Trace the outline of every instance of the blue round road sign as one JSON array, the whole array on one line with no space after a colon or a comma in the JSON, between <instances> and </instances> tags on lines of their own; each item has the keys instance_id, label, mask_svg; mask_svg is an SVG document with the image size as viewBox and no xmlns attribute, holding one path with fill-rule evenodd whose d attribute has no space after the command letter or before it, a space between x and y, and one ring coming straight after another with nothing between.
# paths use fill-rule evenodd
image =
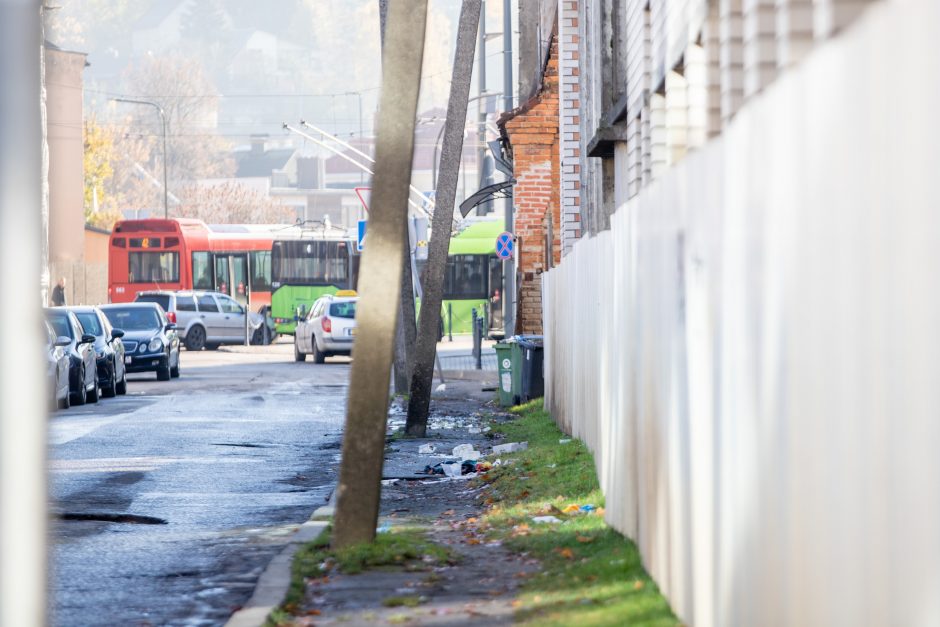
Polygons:
<instances>
[{"instance_id":1,"label":"blue round road sign","mask_svg":"<svg viewBox=\"0 0 940 627\"><path fill-rule=\"evenodd\" d=\"M496 239L496 254L499 259L508 259L512 257L514 248L513 235L508 232L502 232Z\"/></svg>"}]
</instances>

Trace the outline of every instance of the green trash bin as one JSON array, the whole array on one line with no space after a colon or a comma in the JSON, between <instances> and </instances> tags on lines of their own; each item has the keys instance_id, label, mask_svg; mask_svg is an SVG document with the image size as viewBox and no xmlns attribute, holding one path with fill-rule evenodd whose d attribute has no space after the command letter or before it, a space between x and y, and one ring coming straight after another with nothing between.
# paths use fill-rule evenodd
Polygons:
<instances>
[{"instance_id":1,"label":"green trash bin","mask_svg":"<svg viewBox=\"0 0 940 627\"><path fill-rule=\"evenodd\" d=\"M513 405L513 378L512 345L504 342L495 343L495 347L498 365L498 380L497 385L499 402L501 406L508 407Z\"/></svg>"}]
</instances>

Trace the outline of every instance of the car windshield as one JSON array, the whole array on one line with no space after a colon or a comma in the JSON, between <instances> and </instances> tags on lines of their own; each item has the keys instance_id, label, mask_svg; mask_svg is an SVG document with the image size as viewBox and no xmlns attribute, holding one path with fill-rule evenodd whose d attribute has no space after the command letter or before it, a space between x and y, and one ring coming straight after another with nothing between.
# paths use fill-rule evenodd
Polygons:
<instances>
[{"instance_id":1,"label":"car windshield","mask_svg":"<svg viewBox=\"0 0 940 627\"><path fill-rule=\"evenodd\" d=\"M118 328L127 331L135 331L159 329L161 326L160 318L156 310L148 307L149 308L110 308L105 310L105 314L114 328Z\"/></svg>"},{"instance_id":2,"label":"car windshield","mask_svg":"<svg viewBox=\"0 0 940 627\"><path fill-rule=\"evenodd\" d=\"M86 333L100 337L104 334L98 317L94 313L88 312L90 313L76 313L76 316L79 320Z\"/></svg>"},{"instance_id":3,"label":"car windshield","mask_svg":"<svg viewBox=\"0 0 940 627\"><path fill-rule=\"evenodd\" d=\"M348 302L335 302L330 305L329 312L329 317L354 319L356 311L356 301L350 301Z\"/></svg>"},{"instance_id":4,"label":"car windshield","mask_svg":"<svg viewBox=\"0 0 940 627\"><path fill-rule=\"evenodd\" d=\"M71 326L68 322L67 315L63 312L59 312L57 313L49 313L47 318L57 336L64 336L74 339L72 335Z\"/></svg>"}]
</instances>

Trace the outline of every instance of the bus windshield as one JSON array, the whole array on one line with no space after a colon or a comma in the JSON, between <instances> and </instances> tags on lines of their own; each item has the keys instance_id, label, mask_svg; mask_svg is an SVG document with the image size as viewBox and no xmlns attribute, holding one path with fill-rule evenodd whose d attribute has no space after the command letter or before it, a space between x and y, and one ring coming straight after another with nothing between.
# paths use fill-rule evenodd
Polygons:
<instances>
[{"instance_id":1,"label":"bus windshield","mask_svg":"<svg viewBox=\"0 0 940 627\"><path fill-rule=\"evenodd\" d=\"M341 287L346 286L349 279L349 248L346 242L334 241L291 240L274 242L272 248L271 268L272 282L284 285L333 285Z\"/></svg>"}]
</instances>

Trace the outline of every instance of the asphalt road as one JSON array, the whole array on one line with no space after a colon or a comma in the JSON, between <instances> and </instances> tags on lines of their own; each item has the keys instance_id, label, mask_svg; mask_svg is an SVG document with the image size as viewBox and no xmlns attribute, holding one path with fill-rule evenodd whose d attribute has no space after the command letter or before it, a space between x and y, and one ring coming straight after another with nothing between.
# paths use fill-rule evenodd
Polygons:
<instances>
[{"instance_id":1,"label":"asphalt road","mask_svg":"<svg viewBox=\"0 0 940 627\"><path fill-rule=\"evenodd\" d=\"M152 374L132 376L127 396L54 413L50 420L50 490L53 501L50 607L54 626L157 625L220 625L249 598L259 574L284 545L286 536L329 498L335 482L349 370L348 360L331 360L323 365L294 362L288 346L258 347L249 353L221 352L182 353L182 377L159 383Z\"/></svg>"}]
</instances>

